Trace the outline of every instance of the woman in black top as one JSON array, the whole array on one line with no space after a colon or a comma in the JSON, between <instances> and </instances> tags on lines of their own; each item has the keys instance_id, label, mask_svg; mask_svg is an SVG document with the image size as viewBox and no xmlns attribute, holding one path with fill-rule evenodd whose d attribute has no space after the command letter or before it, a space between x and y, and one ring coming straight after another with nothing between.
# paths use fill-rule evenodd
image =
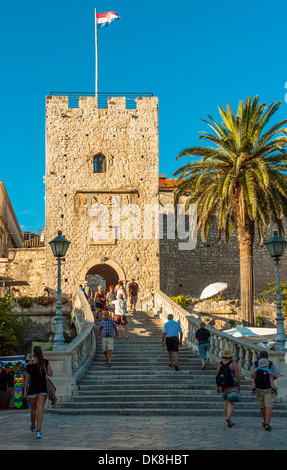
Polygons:
<instances>
[{"instance_id":1,"label":"woman in black top","mask_svg":"<svg viewBox=\"0 0 287 470\"><path fill-rule=\"evenodd\" d=\"M29 398L29 401L31 405L31 424L30 431L35 432L37 437L42 437L41 430L43 421L44 409L47 397L46 374L53 377L53 372L47 359L44 359L41 347L39 346L35 346L33 352L33 361L29 361L26 367L24 390L24 396ZM29 387L28 387L29 376L30 380ZM37 419L37 429L36 426L36 417ZM38 409L38 415L36 414Z\"/></svg>"},{"instance_id":2,"label":"woman in black top","mask_svg":"<svg viewBox=\"0 0 287 470\"><path fill-rule=\"evenodd\" d=\"M211 336L209 331L205 328L205 324L204 322L200 322L199 324L199 328L196 333L195 337L198 341L198 350L202 363L202 370L206 369L205 368L206 361L207 357L206 353L210 346L209 338Z\"/></svg>"}]
</instances>

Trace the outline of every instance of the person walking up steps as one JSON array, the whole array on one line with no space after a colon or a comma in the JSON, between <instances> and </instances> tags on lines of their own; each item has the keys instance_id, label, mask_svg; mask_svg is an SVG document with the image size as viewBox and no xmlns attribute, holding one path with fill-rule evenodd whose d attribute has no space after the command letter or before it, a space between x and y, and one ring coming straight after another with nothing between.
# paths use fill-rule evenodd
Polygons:
<instances>
[{"instance_id":1,"label":"person walking up steps","mask_svg":"<svg viewBox=\"0 0 287 470\"><path fill-rule=\"evenodd\" d=\"M43 438L41 431L44 414L44 408L47 397L46 373L51 377L53 376L53 372L47 359L44 359L41 347L39 346L35 346L33 352L33 360L28 362L26 369L24 389L24 397L29 399L31 407L31 424L30 428L31 432L35 432L37 438ZM28 382L30 376L30 382L28 388Z\"/></svg>"},{"instance_id":2,"label":"person walking up steps","mask_svg":"<svg viewBox=\"0 0 287 470\"><path fill-rule=\"evenodd\" d=\"M207 356L207 352L210 347L209 337L210 339L210 332L204 327L206 326L204 322L200 322L199 324L199 328L196 332L195 337L198 341L198 350L202 363L202 370L204 370L206 365Z\"/></svg>"},{"instance_id":3,"label":"person walking up steps","mask_svg":"<svg viewBox=\"0 0 287 470\"><path fill-rule=\"evenodd\" d=\"M179 370L178 363L178 347L182 345L182 340L183 334L180 323L173 320L173 315L169 313L168 317L168 321L164 324L162 340L162 346L164 346L164 342L166 341L167 352L169 360L169 367L173 367L172 356L172 352L174 353L175 369L177 371Z\"/></svg>"},{"instance_id":4,"label":"person walking up steps","mask_svg":"<svg viewBox=\"0 0 287 470\"><path fill-rule=\"evenodd\" d=\"M129 282L127 290L128 292L128 297L131 311L136 311L136 305L138 298L139 285L135 282L133 278L132 277L130 284Z\"/></svg>"},{"instance_id":5,"label":"person walking up steps","mask_svg":"<svg viewBox=\"0 0 287 470\"><path fill-rule=\"evenodd\" d=\"M223 361L218 364L216 380L217 386L217 393L221 393L223 399L225 403L224 408L227 426L231 427L235 424L231 419L234 411L235 403L239 402L240 380L238 366L236 362L232 360L233 354L230 349L227 349L222 352L222 357Z\"/></svg>"},{"instance_id":6,"label":"person walking up steps","mask_svg":"<svg viewBox=\"0 0 287 470\"><path fill-rule=\"evenodd\" d=\"M266 383L262 380L256 384L256 380L255 381L257 402L263 419L263 423L262 424L266 431L271 431L272 428L270 424L274 405L274 401L275 395L272 389L270 378L270 375L268 374ZM277 368L274 363L268 359L268 351L261 351L259 355L259 360L252 364L250 371L251 377L257 374L254 374L259 365L259 361L262 359L266 359L265 365L273 375L273 380L280 376L279 372Z\"/></svg>"}]
</instances>

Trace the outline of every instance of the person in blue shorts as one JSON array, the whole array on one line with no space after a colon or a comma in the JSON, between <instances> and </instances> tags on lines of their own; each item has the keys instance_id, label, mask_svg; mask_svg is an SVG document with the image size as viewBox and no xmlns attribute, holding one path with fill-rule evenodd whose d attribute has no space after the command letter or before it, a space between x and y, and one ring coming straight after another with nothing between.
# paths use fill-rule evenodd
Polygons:
<instances>
[{"instance_id":1,"label":"person in blue shorts","mask_svg":"<svg viewBox=\"0 0 287 470\"><path fill-rule=\"evenodd\" d=\"M225 349L222 353L222 361L218 365L217 373L218 373L222 365L226 365L230 370L231 375L233 379L233 385L226 387L217 387L217 393L221 393L223 399L225 403L224 408L227 426L231 427L235 424L231 419L233 414L236 402L239 402L240 384L240 380L239 371L237 363L233 359L233 352L229 349Z\"/></svg>"},{"instance_id":2,"label":"person in blue shorts","mask_svg":"<svg viewBox=\"0 0 287 470\"><path fill-rule=\"evenodd\" d=\"M206 365L207 356L207 352L210 347L210 343L209 339L211 335L210 336L210 332L204 327L206 326L204 322L200 322L199 324L199 328L196 332L195 337L197 339L198 343L198 350L202 363L202 370L204 370Z\"/></svg>"}]
</instances>

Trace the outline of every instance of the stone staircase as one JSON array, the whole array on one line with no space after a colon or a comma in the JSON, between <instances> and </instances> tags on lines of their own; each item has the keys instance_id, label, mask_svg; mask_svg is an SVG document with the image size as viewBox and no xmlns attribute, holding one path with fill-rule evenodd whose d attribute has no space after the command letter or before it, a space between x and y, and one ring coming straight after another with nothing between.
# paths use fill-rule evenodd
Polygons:
<instances>
[{"instance_id":1,"label":"stone staircase","mask_svg":"<svg viewBox=\"0 0 287 470\"><path fill-rule=\"evenodd\" d=\"M93 361L86 373L78 382L76 390L70 400L59 402L55 408L51 408L48 412L64 414L147 416L165 416L169 415L188 416L222 416L224 405L222 398L216 392L215 379L217 364L208 362L205 371L201 371L201 362L199 356L184 346L179 349L179 371L169 367L166 348L161 346L162 329L163 323L157 318L153 312L136 312L128 314L129 334L129 339L125 339L123 327L120 327L122 338L114 341L114 349L112 359L112 367L108 369L102 349L101 341L97 341L97 350ZM241 380L240 402L235 404L235 415L246 416L260 416L255 397L251 393L251 383L249 379ZM287 416L287 404L277 399L274 416Z\"/></svg>"}]
</instances>

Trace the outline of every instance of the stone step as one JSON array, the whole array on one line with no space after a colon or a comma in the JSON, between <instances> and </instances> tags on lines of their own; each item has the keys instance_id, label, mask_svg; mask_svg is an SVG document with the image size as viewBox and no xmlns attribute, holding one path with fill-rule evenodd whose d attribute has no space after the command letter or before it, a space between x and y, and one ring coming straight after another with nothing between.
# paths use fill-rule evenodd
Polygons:
<instances>
[{"instance_id":1,"label":"stone step","mask_svg":"<svg viewBox=\"0 0 287 470\"><path fill-rule=\"evenodd\" d=\"M186 397L201 397L218 396L214 389L185 389L171 388L167 390L165 389L152 389L148 388L139 390L134 388L132 389L128 389L123 392L117 389L109 390L84 390L86 389L78 390L73 391L73 397L87 398L91 397L114 399L114 397L118 397L119 392L125 399L130 396L137 395L137 397L150 397L156 399L159 397L172 397L177 396L177 398ZM241 390L240 394L240 398L243 397L254 399L254 395L251 395L250 388ZM276 401L280 402L284 402L284 398L276 398Z\"/></svg>"},{"instance_id":2,"label":"stone step","mask_svg":"<svg viewBox=\"0 0 287 470\"><path fill-rule=\"evenodd\" d=\"M101 374L97 373L91 374L88 371L83 378L79 380L79 384L83 380L101 380L113 381L116 379L128 381L133 380L138 380L142 378L142 380L149 381L156 379L164 381L177 380L181 381L184 380L193 381L198 384L201 381L212 380L215 385L215 375L213 371L204 371L203 375L201 370L199 374L194 371L183 371L185 370L176 371L173 369L167 371L157 370L151 370L144 373L141 370L137 371L134 370L129 373L126 370L125 372L119 371L112 371L112 368L107 369L107 370ZM243 381L247 381L251 383L249 379L242 379Z\"/></svg>"},{"instance_id":3,"label":"stone step","mask_svg":"<svg viewBox=\"0 0 287 470\"><path fill-rule=\"evenodd\" d=\"M157 402L174 404L175 397L179 403L187 402L192 405L198 402L207 401L202 398L208 397L208 403L221 401L221 397L215 393L206 395L193 393L189 394L181 394L179 397L176 391L172 394L167 394L162 391L161 394L155 395L151 393L145 395L137 393L127 395L124 393L111 395L109 394L96 394L74 395L68 403L82 403L86 402L93 403L106 402L125 403L133 401L144 403ZM256 403L256 397L246 394L240 394L240 403ZM276 407L283 402L278 401L278 405L276 402Z\"/></svg>"},{"instance_id":4,"label":"stone step","mask_svg":"<svg viewBox=\"0 0 287 470\"><path fill-rule=\"evenodd\" d=\"M138 355L134 357L132 356L124 356L117 354L112 357L112 365L120 364L125 365L125 363L122 363L123 360L133 364L144 365L150 365L148 364L156 365L158 364L167 367L169 363L168 358L164 355L151 356L147 357L143 355L142 357ZM199 358L189 357L185 356L185 357L180 356L177 364L188 365L191 367L201 367L202 366L201 362ZM106 360L103 354L103 356L92 362L90 367L94 368L106 363ZM209 362L206 364L206 368L210 368L217 369L217 364ZM173 362L174 365L174 359Z\"/></svg>"},{"instance_id":5,"label":"stone step","mask_svg":"<svg viewBox=\"0 0 287 470\"><path fill-rule=\"evenodd\" d=\"M145 370L147 369L158 368L168 371L174 370L174 367L169 367L168 361L161 359L157 359L157 358L146 361L143 359L140 361L136 359L130 359L124 362L121 357L114 360L112 358L112 364L110 370L119 369L121 370L126 369L131 369L135 368ZM180 369L185 369L201 371L203 374L207 371L213 371L216 373L217 368L216 364L207 364L205 369L206 370L202 371L200 362L191 362L186 360L184 361L178 361L178 365ZM100 369L107 369L107 363L104 359L97 362L93 362L89 370L97 371Z\"/></svg>"},{"instance_id":6,"label":"stone step","mask_svg":"<svg viewBox=\"0 0 287 470\"><path fill-rule=\"evenodd\" d=\"M129 387L134 385L135 388L142 387L146 386L152 389L155 387L164 389L169 385L175 385L180 388L188 388L190 385L194 388L207 387L205 388L216 390L216 385L214 379L207 378L201 381L173 378L167 379L155 376L149 379L143 378L133 378L132 380L128 380L114 376L115 377L109 378L105 378L99 379L91 378L83 379L77 383L77 390L80 386L82 390L86 386L105 386L107 389L112 387L114 389L124 386ZM247 381L242 381L241 388L245 387L252 391L251 387L251 383Z\"/></svg>"},{"instance_id":7,"label":"stone step","mask_svg":"<svg viewBox=\"0 0 287 470\"><path fill-rule=\"evenodd\" d=\"M98 383L94 383L88 382L84 384L79 384L76 389L82 391L86 390L88 391L99 390L110 391L111 389L116 390L120 392L123 390L148 390L152 391L157 390L166 390L168 394L169 391L174 389L179 390L207 390L211 392L215 390L214 382L209 381L209 382L206 381L199 384L188 381L184 382L168 381L170 382L159 383L159 381L148 382L142 383L139 380L138 382L120 383L115 383L113 382L108 384L105 382ZM247 390L251 393L250 384L241 384L241 390Z\"/></svg>"},{"instance_id":8,"label":"stone step","mask_svg":"<svg viewBox=\"0 0 287 470\"><path fill-rule=\"evenodd\" d=\"M191 409L177 407L171 408L165 408L161 407L153 408L146 408L142 409L133 407L131 408L87 408L66 408L56 407L49 410L50 413L65 415L88 415L101 416L103 415L107 417L110 415L126 416L130 417L131 416L173 416L194 417L218 416L224 419L224 412L221 404L221 409L207 408L204 406L201 408ZM248 409L240 410L235 408L233 417L234 421L238 417L255 417L260 418L262 413L255 407L252 409ZM274 409L272 415L274 417L287 417L287 410L278 410Z\"/></svg>"},{"instance_id":9,"label":"stone step","mask_svg":"<svg viewBox=\"0 0 287 470\"><path fill-rule=\"evenodd\" d=\"M223 409L223 402L217 398L217 400L207 402L202 400L197 402L181 401L178 403L174 403L174 401L163 401L159 403L158 401L152 401L144 402L135 400L131 400L124 402L120 400L111 402L101 401L91 401L87 402L83 401L73 401L61 402L61 408L71 408L71 404L73 408L111 408L115 409L119 408L126 409L135 408L143 410L147 407L150 409L153 408L176 408L180 406L181 409L195 409L199 408L214 409ZM241 410L248 409L252 410L257 407L257 403L255 402L242 402L236 403L236 409ZM282 405L279 404L275 407L279 412Z\"/></svg>"},{"instance_id":10,"label":"stone step","mask_svg":"<svg viewBox=\"0 0 287 470\"><path fill-rule=\"evenodd\" d=\"M160 371L164 374L167 373L173 373L175 370L175 367L169 367L167 362L151 361L149 363L136 361L129 361L122 363L120 359L116 362L112 362L111 367L108 368L107 362L102 362L92 366L89 369L89 373L93 373L96 374L109 371L108 372L112 373L116 371L119 373L124 372L135 371L145 373L151 372L155 370ZM204 375L208 373L212 373L216 375L217 366L208 365L203 372L201 366L197 363L196 365L192 365L188 362L179 363L179 371L175 371L177 372L187 371L191 372L193 371L199 374Z\"/></svg>"}]
</instances>

